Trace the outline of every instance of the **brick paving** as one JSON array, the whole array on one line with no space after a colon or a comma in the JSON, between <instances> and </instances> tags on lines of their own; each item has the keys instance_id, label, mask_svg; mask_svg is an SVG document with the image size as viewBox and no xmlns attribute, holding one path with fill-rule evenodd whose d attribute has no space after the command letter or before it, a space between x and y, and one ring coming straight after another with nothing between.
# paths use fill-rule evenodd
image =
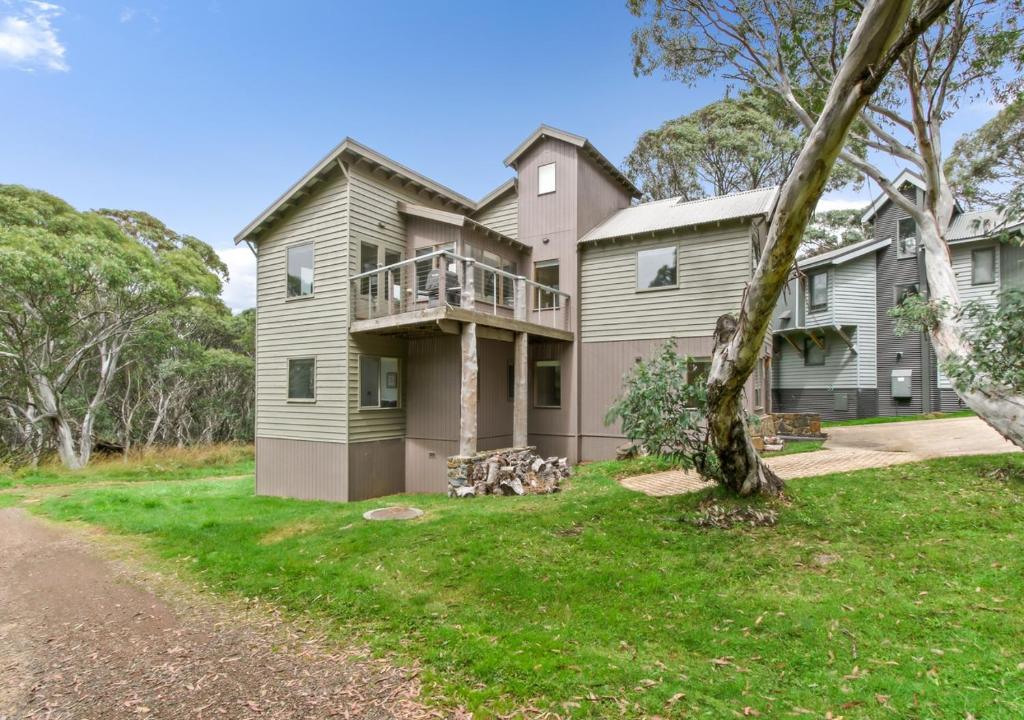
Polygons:
<instances>
[{"instance_id":1,"label":"brick paving","mask_svg":"<svg viewBox=\"0 0 1024 720\"><path fill-rule=\"evenodd\" d=\"M915 462L929 458L1020 451L977 418L958 418L947 420L934 420L874 425L828 428L829 439L822 450L768 458L768 464L785 480ZM674 470L624 478L619 482L625 487L657 498L700 491L713 485L691 471Z\"/></svg>"}]
</instances>

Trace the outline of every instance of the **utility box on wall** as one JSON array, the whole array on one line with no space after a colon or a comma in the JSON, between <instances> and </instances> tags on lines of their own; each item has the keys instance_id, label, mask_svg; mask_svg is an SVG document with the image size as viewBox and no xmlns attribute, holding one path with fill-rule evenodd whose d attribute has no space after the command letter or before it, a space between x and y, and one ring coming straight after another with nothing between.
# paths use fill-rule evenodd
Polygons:
<instances>
[{"instance_id":1,"label":"utility box on wall","mask_svg":"<svg viewBox=\"0 0 1024 720\"><path fill-rule=\"evenodd\" d=\"M899 368L891 370L891 394L893 399L908 399L912 398L912 379L913 369L909 368Z\"/></svg>"}]
</instances>

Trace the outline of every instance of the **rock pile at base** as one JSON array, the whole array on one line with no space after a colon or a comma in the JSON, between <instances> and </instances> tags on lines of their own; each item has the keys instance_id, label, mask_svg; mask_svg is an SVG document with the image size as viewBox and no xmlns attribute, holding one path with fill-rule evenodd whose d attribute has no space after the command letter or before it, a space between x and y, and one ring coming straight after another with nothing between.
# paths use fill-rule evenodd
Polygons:
<instances>
[{"instance_id":1,"label":"rock pile at base","mask_svg":"<svg viewBox=\"0 0 1024 720\"><path fill-rule=\"evenodd\" d=\"M533 447L484 451L468 457L455 456L448 459L448 494L452 497L473 497L479 495L511 495L548 494L558 492L564 479L570 475L571 469L566 458L553 457L545 458L538 455Z\"/></svg>"}]
</instances>

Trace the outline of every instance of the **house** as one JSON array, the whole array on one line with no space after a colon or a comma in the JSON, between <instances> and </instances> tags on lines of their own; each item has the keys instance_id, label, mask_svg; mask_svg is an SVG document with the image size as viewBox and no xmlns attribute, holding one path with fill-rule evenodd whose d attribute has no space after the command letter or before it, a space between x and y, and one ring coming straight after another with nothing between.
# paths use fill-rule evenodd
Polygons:
<instances>
[{"instance_id":1,"label":"house","mask_svg":"<svg viewBox=\"0 0 1024 720\"><path fill-rule=\"evenodd\" d=\"M257 255L257 341L256 480L258 493L346 501L400 492L444 492L448 457L511 446L536 445L541 455L567 457L571 462L611 458L624 437L602 421L631 366L673 337L681 351L706 361L711 355L713 326L720 315L737 309L761 242L774 188L691 202L673 199L636 205L637 188L584 137L542 125L504 159L514 175L477 202L351 139L344 140L237 235L236 242L247 242ZM769 400L766 356L748 386L748 408L761 411Z\"/></svg>"},{"instance_id":2,"label":"house","mask_svg":"<svg viewBox=\"0 0 1024 720\"><path fill-rule=\"evenodd\" d=\"M910 293L927 292L923 251L916 241L916 227L910 215L882 193L867 209L861 219L873 229L862 242L801 261L776 307L773 319L773 404L776 412L815 412L828 419L917 414L962 408L962 403L937 365L935 353L925 332L898 337L889 311ZM994 303L1002 288L1024 286L1024 251L1017 245L1000 243L992 231L1006 226L995 210L966 212L958 206L947 234L961 301L980 300ZM894 183L913 203L924 204L925 183L916 175L905 170Z\"/></svg>"}]
</instances>

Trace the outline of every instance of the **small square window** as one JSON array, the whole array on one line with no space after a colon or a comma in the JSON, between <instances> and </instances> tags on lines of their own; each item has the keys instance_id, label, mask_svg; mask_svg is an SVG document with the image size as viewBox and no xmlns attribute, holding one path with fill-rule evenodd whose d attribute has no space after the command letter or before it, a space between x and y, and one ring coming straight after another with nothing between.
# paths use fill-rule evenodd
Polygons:
<instances>
[{"instance_id":1,"label":"small square window","mask_svg":"<svg viewBox=\"0 0 1024 720\"><path fill-rule=\"evenodd\" d=\"M824 271L810 276L809 281L809 305L811 310L825 310L828 306L828 272Z\"/></svg>"},{"instance_id":2,"label":"small square window","mask_svg":"<svg viewBox=\"0 0 1024 720\"><path fill-rule=\"evenodd\" d=\"M916 257L917 243L916 221L912 218L907 217L899 220L897 226L897 256L899 259Z\"/></svg>"},{"instance_id":3,"label":"small square window","mask_svg":"<svg viewBox=\"0 0 1024 720\"><path fill-rule=\"evenodd\" d=\"M995 248L990 247L972 251L971 259L972 261L972 285L976 285L991 284L995 282Z\"/></svg>"},{"instance_id":4,"label":"small square window","mask_svg":"<svg viewBox=\"0 0 1024 720\"><path fill-rule=\"evenodd\" d=\"M288 359L288 400L315 400L315 358L310 358Z\"/></svg>"},{"instance_id":5,"label":"small square window","mask_svg":"<svg viewBox=\"0 0 1024 720\"><path fill-rule=\"evenodd\" d=\"M538 166L538 195L554 193L556 189L556 165L554 162Z\"/></svg>"},{"instance_id":6,"label":"small square window","mask_svg":"<svg viewBox=\"0 0 1024 720\"><path fill-rule=\"evenodd\" d=\"M534 406L540 408L561 408L561 370L560 361L536 361L534 375Z\"/></svg>"},{"instance_id":7,"label":"small square window","mask_svg":"<svg viewBox=\"0 0 1024 720\"><path fill-rule=\"evenodd\" d=\"M671 246L662 248L637 251L636 286L638 290L677 287L677 246Z\"/></svg>"},{"instance_id":8,"label":"small square window","mask_svg":"<svg viewBox=\"0 0 1024 720\"><path fill-rule=\"evenodd\" d=\"M287 248L287 297L297 297L313 294L314 266L314 247L311 243Z\"/></svg>"},{"instance_id":9,"label":"small square window","mask_svg":"<svg viewBox=\"0 0 1024 720\"><path fill-rule=\"evenodd\" d=\"M897 284L894 289L894 304L897 306L901 305L908 297L919 295L919 283L908 283L906 284Z\"/></svg>"},{"instance_id":10,"label":"small square window","mask_svg":"<svg viewBox=\"0 0 1024 720\"><path fill-rule=\"evenodd\" d=\"M820 366L825 364L827 352L827 346L822 338L816 342L810 338L804 338L804 366ZM817 343L820 342L821 346Z\"/></svg>"}]
</instances>

